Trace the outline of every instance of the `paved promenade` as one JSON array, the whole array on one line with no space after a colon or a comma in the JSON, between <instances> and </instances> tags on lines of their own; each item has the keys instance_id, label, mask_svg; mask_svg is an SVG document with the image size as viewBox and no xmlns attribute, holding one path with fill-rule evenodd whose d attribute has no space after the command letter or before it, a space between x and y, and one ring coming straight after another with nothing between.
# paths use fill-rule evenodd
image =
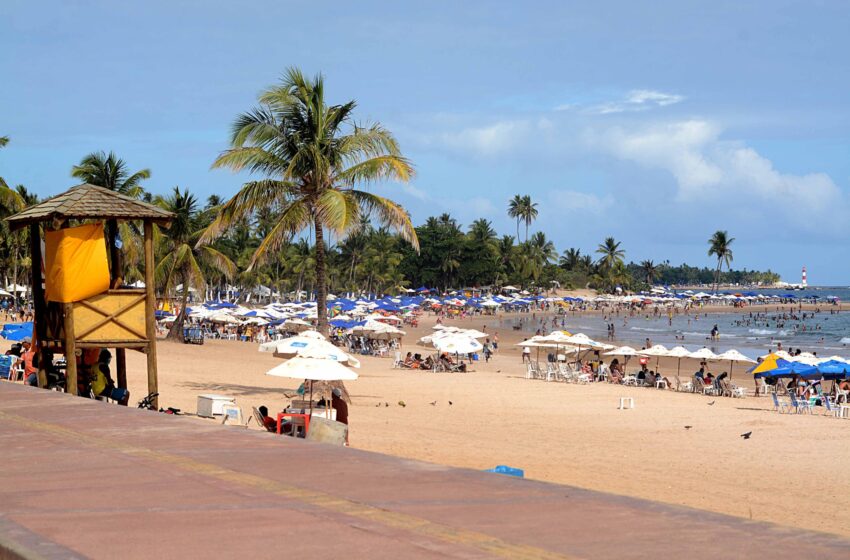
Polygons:
<instances>
[{"instance_id":1,"label":"paved promenade","mask_svg":"<svg viewBox=\"0 0 850 560\"><path fill-rule=\"evenodd\" d=\"M0 558L303 558L398 559L427 558L594 559L681 558L850 559L850 540L646 501L492 474L439 466L350 449L326 446L265 433L111 405L0 382Z\"/></svg>"}]
</instances>

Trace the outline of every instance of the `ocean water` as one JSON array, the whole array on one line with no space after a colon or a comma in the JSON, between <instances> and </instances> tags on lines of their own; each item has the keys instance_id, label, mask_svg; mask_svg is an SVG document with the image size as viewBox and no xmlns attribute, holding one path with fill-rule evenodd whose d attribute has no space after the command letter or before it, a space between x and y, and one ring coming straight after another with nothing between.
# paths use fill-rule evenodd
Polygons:
<instances>
[{"instance_id":1,"label":"ocean water","mask_svg":"<svg viewBox=\"0 0 850 560\"><path fill-rule=\"evenodd\" d=\"M826 300L826 296L834 296L845 302L850 302L850 288L818 288L793 292L797 297L815 295L820 296L819 312L778 310L775 305L751 306L722 313L701 313L691 309L690 315L678 314L669 319L662 308L662 316L654 316L651 309L646 313L629 317L627 312L605 318L601 315L585 315L568 313L564 315L536 315L504 316L498 327L507 330L521 323L522 330L533 334L538 328L546 334L554 329L552 319L557 320L557 328L563 328L572 332L582 332L597 340L607 341L607 323L615 324L615 343L642 347L649 337L651 344L663 344L669 348L678 344L694 351L705 346L718 353L734 348L753 358L766 353L781 343L783 349L798 348L823 356L838 355L850 357L850 311L840 312ZM710 333L715 324L719 328L719 340L711 341ZM766 290L759 293L792 293L786 291Z\"/></svg>"}]
</instances>

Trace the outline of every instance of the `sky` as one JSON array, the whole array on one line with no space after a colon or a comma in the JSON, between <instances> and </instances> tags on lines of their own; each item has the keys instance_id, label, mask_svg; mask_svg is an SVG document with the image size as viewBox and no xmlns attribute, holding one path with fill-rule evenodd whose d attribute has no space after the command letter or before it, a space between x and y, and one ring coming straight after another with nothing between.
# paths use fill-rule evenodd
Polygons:
<instances>
[{"instance_id":1,"label":"sky","mask_svg":"<svg viewBox=\"0 0 850 560\"><path fill-rule=\"evenodd\" d=\"M733 236L734 268L771 269L795 283L805 265L812 285L848 285L850 277L846 246L850 203L850 7L844 1L585 1L286 2L258 1L35 2L4 0L0 5L0 130L12 140L0 153L0 177L48 197L74 185L69 168L91 151L114 150L132 169L151 168L148 190L165 194L177 185L201 196L232 196L247 177L209 167L226 145L232 120L255 105L258 92L276 83L287 66L325 75L328 103L357 101L356 120L380 122L394 133L418 172L410 183L370 187L406 205L416 224L447 211L465 226L477 218L490 219L498 233L516 235L516 223L505 213L510 197L528 194L538 203L539 216L530 230L545 232L560 252L572 246L590 254L609 235L622 242L627 259L713 266L706 242L716 229Z\"/></svg>"}]
</instances>

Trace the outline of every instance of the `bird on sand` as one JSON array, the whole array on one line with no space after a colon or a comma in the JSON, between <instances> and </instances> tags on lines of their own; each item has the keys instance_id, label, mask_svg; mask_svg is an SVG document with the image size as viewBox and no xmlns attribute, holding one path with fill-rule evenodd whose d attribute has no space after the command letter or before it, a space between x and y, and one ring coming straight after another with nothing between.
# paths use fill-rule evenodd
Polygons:
<instances>
[{"instance_id":1,"label":"bird on sand","mask_svg":"<svg viewBox=\"0 0 850 560\"><path fill-rule=\"evenodd\" d=\"M437 401L434 401L429 403L433 406L435 406L437 403Z\"/></svg>"},{"instance_id":2,"label":"bird on sand","mask_svg":"<svg viewBox=\"0 0 850 560\"><path fill-rule=\"evenodd\" d=\"M398 402L398 405L402 407L406 407L406 403L402 400Z\"/></svg>"},{"instance_id":3,"label":"bird on sand","mask_svg":"<svg viewBox=\"0 0 850 560\"><path fill-rule=\"evenodd\" d=\"M683 427L687 430L688 430L692 428L694 426L688 425L687 425Z\"/></svg>"},{"instance_id":4,"label":"bird on sand","mask_svg":"<svg viewBox=\"0 0 850 560\"><path fill-rule=\"evenodd\" d=\"M452 401L448 401L448 403L450 406L454 404L453 403Z\"/></svg>"},{"instance_id":5,"label":"bird on sand","mask_svg":"<svg viewBox=\"0 0 850 560\"><path fill-rule=\"evenodd\" d=\"M706 404L709 406L713 406L714 405L716 401L712 401Z\"/></svg>"},{"instance_id":6,"label":"bird on sand","mask_svg":"<svg viewBox=\"0 0 850 560\"><path fill-rule=\"evenodd\" d=\"M750 439L751 435L752 435L752 431L749 432L748 432L741 434L741 436L744 439Z\"/></svg>"}]
</instances>

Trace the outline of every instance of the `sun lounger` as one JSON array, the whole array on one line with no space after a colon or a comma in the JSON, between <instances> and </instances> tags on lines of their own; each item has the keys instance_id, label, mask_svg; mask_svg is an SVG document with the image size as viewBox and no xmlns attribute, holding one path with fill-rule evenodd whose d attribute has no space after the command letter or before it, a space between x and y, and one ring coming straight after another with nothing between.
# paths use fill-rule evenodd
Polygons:
<instances>
[{"instance_id":1,"label":"sun lounger","mask_svg":"<svg viewBox=\"0 0 850 560\"><path fill-rule=\"evenodd\" d=\"M774 391L771 395L773 399L774 405L774 410L780 413L784 413L790 409L790 405L784 401L780 401L776 393Z\"/></svg>"},{"instance_id":2,"label":"sun lounger","mask_svg":"<svg viewBox=\"0 0 850 560\"><path fill-rule=\"evenodd\" d=\"M813 412L811 404L809 401L810 400L798 398L793 390L789 391L789 396L791 403L797 413L799 413L801 409L810 413Z\"/></svg>"}]
</instances>

